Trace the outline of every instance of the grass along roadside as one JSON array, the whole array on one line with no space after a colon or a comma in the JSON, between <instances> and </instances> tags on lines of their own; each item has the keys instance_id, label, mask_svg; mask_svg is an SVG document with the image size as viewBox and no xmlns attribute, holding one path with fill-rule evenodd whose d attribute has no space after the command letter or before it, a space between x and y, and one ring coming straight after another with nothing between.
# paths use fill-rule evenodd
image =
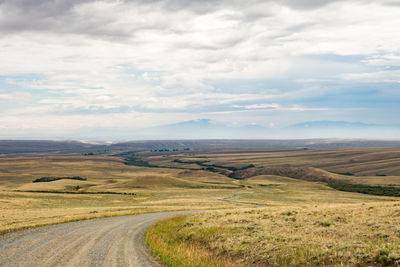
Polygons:
<instances>
[{"instance_id":1,"label":"grass along roadside","mask_svg":"<svg viewBox=\"0 0 400 267\"><path fill-rule=\"evenodd\" d=\"M338 266L342 265L349 266L396 266L400 264L400 228L398 222L400 218L400 201L382 203L327 205L321 206L251 209L201 213L160 222L149 229L146 234L146 242L157 257L169 266L229 266L231 263L236 266L310 266L321 265ZM221 260L228 263L220 265Z\"/></svg>"},{"instance_id":2,"label":"grass along roadside","mask_svg":"<svg viewBox=\"0 0 400 267\"><path fill-rule=\"evenodd\" d=\"M183 236L176 235L176 233L181 227L185 227L185 221L187 220L187 216L176 216L174 218L159 222L148 229L145 235L145 242L155 256L162 262L168 266L192 267L195 266L204 267L213 266L218 267L241 266L241 264L224 255L219 255L208 249L201 244L192 242Z\"/></svg>"}]
</instances>

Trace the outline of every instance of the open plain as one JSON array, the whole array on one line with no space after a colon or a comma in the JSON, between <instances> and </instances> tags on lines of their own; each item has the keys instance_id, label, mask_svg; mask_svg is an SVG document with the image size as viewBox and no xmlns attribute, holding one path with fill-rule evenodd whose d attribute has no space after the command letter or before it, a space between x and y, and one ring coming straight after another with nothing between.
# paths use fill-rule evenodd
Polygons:
<instances>
[{"instance_id":1,"label":"open plain","mask_svg":"<svg viewBox=\"0 0 400 267\"><path fill-rule=\"evenodd\" d=\"M138 151L109 151L100 153L74 152L47 152L3 154L0 158L0 230L3 236L1 260L13 259L16 267L25 256L17 248L29 235L43 233L42 237L32 238L30 247L23 250L35 257L35 261L53 266L57 257L67 258L58 264L74 266L73 262L89 266L101 262L108 266L137 266L123 257L110 260L118 249L113 245L130 240L137 245L143 236L123 237L123 232L137 234L166 215L151 215L143 221L134 216L113 217L119 215L130 215L156 212L205 210L199 213L177 217L154 224L146 234L145 239L153 254L164 263L171 266L204 266L325 265L396 265L399 259L399 231L398 227L400 176L400 148L382 148L327 150L295 149L225 148L225 149ZM96 256L89 245L75 245L64 232L66 243L58 246L72 248L59 253L46 252L45 244L56 242L60 231L76 227L80 229L71 231L90 240L106 240L100 256ZM12 232L21 229L101 217L111 218L64 225ZM85 247L88 254L75 262L66 254L80 250L80 246ZM106 238L108 231L121 234ZM103 228L100 222L108 222ZM124 249L131 249L121 243Z\"/></svg>"}]
</instances>

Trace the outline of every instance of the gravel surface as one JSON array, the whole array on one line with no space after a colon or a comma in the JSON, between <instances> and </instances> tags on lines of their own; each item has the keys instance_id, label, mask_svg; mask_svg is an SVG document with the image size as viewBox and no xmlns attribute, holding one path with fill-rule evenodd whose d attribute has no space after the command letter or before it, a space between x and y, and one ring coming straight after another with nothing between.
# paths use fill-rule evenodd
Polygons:
<instances>
[{"instance_id":1,"label":"gravel surface","mask_svg":"<svg viewBox=\"0 0 400 267\"><path fill-rule=\"evenodd\" d=\"M142 266L163 266L152 257L145 246L143 240L145 230L151 225L158 221L175 215L189 213L187 212L162 212L145 214L104 218L67 223L19 231L0 236L0 266L77 266L81 267L88 266L133 266L137 267Z\"/></svg>"}]
</instances>

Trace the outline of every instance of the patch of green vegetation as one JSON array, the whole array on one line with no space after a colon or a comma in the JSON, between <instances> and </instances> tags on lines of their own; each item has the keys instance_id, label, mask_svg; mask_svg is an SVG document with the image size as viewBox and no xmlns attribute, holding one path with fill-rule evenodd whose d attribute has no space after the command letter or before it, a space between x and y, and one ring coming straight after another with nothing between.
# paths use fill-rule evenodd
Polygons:
<instances>
[{"instance_id":1,"label":"patch of green vegetation","mask_svg":"<svg viewBox=\"0 0 400 267\"><path fill-rule=\"evenodd\" d=\"M198 169L190 168L185 168L173 166L161 166L149 163L149 162L144 160L134 152L124 152L122 153L121 153L113 155L114 156L123 157L125 161L124 164L129 165L143 167L160 168L179 169L196 170Z\"/></svg>"},{"instance_id":2,"label":"patch of green vegetation","mask_svg":"<svg viewBox=\"0 0 400 267\"><path fill-rule=\"evenodd\" d=\"M253 164L249 164L249 165L241 167L242 168L238 168L238 170L245 170L250 168L254 168L256 166Z\"/></svg>"},{"instance_id":3,"label":"patch of green vegetation","mask_svg":"<svg viewBox=\"0 0 400 267\"><path fill-rule=\"evenodd\" d=\"M373 195L388 196L393 196L400 197L400 189L399 187L387 186L377 186L358 184L354 184L342 182L331 182L326 184L333 189L349 192L354 192Z\"/></svg>"},{"instance_id":4,"label":"patch of green vegetation","mask_svg":"<svg viewBox=\"0 0 400 267\"><path fill-rule=\"evenodd\" d=\"M211 172L217 173L221 173L221 170L219 170L213 167L205 167L207 168L202 168L202 170L205 170Z\"/></svg>"},{"instance_id":5,"label":"patch of green vegetation","mask_svg":"<svg viewBox=\"0 0 400 267\"><path fill-rule=\"evenodd\" d=\"M333 224L332 223L327 221L323 221L321 222L317 222L314 224L325 227L329 227Z\"/></svg>"},{"instance_id":6,"label":"patch of green vegetation","mask_svg":"<svg viewBox=\"0 0 400 267\"><path fill-rule=\"evenodd\" d=\"M146 161L145 161L139 157L132 155L133 156L126 157L125 160L125 164L127 165L131 165L143 167L158 167L156 166L155 166Z\"/></svg>"},{"instance_id":7,"label":"patch of green vegetation","mask_svg":"<svg viewBox=\"0 0 400 267\"><path fill-rule=\"evenodd\" d=\"M123 157L125 161L124 163L127 165L130 165L142 167L158 167L158 166L150 164L150 163L144 160L133 152L123 152L118 154L112 155L114 156Z\"/></svg>"},{"instance_id":8,"label":"patch of green vegetation","mask_svg":"<svg viewBox=\"0 0 400 267\"><path fill-rule=\"evenodd\" d=\"M32 181L33 183L42 182L50 182L65 179L76 180L85 181L88 179L77 176L72 176L74 177L43 177L36 179Z\"/></svg>"},{"instance_id":9,"label":"patch of green vegetation","mask_svg":"<svg viewBox=\"0 0 400 267\"><path fill-rule=\"evenodd\" d=\"M207 160L203 161L183 161L179 159L175 159L173 162L184 164L196 164L200 166L205 167L204 170L205 170L213 172L217 172L221 173L221 170L217 170L220 169L224 169L232 171L244 170L246 169L255 167L255 165L251 164L238 168L239 167L230 166L226 166L214 164L205 164L211 161Z\"/></svg>"},{"instance_id":10,"label":"patch of green vegetation","mask_svg":"<svg viewBox=\"0 0 400 267\"><path fill-rule=\"evenodd\" d=\"M211 166L206 164L205 163L209 162L209 160L199 161L185 161L178 159L174 159L173 162L184 164L196 164L202 166Z\"/></svg>"},{"instance_id":11,"label":"patch of green vegetation","mask_svg":"<svg viewBox=\"0 0 400 267\"><path fill-rule=\"evenodd\" d=\"M292 216L297 214L299 212L295 211L288 211L281 213L282 215L287 216Z\"/></svg>"},{"instance_id":12,"label":"patch of green vegetation","mask_svg":"<svg viewBox=\"0 0 400 267\"><path fill-rule=\"evenodd\" d=\"M332 172L332 173L348 176L354 176L354 174L349 172Z\"/></svg>"}]
</instances>

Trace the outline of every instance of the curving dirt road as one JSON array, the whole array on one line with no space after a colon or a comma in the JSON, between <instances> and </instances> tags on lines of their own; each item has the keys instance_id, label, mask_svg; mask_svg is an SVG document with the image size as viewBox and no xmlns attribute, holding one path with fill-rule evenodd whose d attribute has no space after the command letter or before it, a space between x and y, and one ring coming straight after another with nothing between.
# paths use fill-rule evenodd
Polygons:
<instances>
[{"instance_id":1,"label":"curving dirt road","mask_svg":"<svg viewBox=\"0 0 400 267\"><path fill-rule=\"evenodd\" d=\"M266 207L266 205L259 204L243 203L245 202L231 201L240 198L246 195L250 195L252 193L244 193L242 194L238 194L231 197L226 198L218 200L216 201L222 202L226 202L237 205L243 206L260 207ZM259 193L254 193L257 194L261 194Z\"/></svg>"},{"instance_id":2,"label":"curving dirt road","mask_svg":"<svg viewBox=\"0 0 400 267\"><path fill-rule=\"evenodd\" d=\"M189 213L187 212L162 212L155 213L104 218L61 224L25 230L15 232L0 236L0 266L78 266L82 267L87 266L147 266L162 266L148 253L143 241L143 235L147 227L158 221L175 215Z\"/></svg>"}]
</instances>

